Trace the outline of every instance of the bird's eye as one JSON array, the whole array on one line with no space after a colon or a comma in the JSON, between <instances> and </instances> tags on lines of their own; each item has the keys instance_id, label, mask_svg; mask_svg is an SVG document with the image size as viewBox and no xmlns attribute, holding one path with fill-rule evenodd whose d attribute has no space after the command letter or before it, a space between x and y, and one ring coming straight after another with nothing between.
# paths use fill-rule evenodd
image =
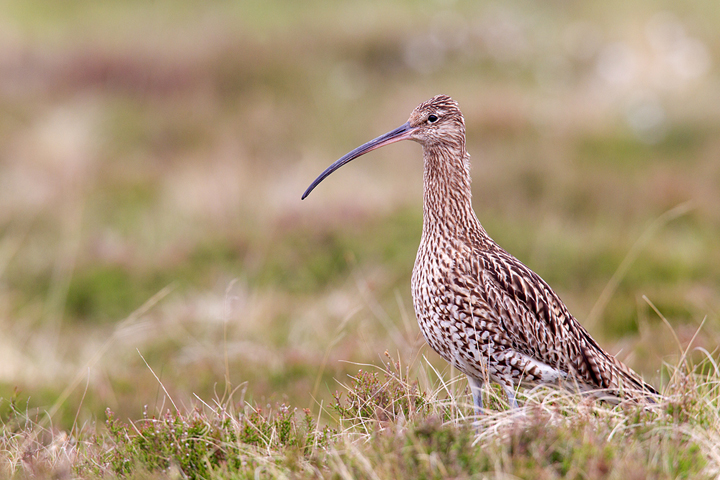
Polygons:
<instances>
[{"instance_id":1,"label":"bird's eye","mask_svg":"<svg viewBox=\"0 0 720 480\"><path fill-rule=\"evenodd\" d=\"M434 123L438 120L438 116L436 115L433 114L429 115L427 119L429 123Z\"/></svg>"}]
</instances>

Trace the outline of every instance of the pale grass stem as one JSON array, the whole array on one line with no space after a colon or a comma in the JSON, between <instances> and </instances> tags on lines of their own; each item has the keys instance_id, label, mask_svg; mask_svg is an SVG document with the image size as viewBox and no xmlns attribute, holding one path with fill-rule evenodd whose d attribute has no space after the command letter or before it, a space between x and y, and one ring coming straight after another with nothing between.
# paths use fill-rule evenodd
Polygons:
<instances>
[{"instance_id":1,"label":"pale grass stem","mask_svg":"<svg viewBox=\"0 0 720 480\"><path fill-rule=\"evenodd\" d=\"M346 335L345 328L348 322L354 317L356 313L360 311L360 307L356 307L346 315L337 327L336 327L332 341L328 345L325 350L321 364L315 379L311 397L316 399L320 383L326 367L331 351Z\"/></svg>"},{"instance_id":2,"label":"pale grass stem","mask_svg":"<svg viewBox=\"0 0 720 480\"><path fill-rule=\"evenodd\" d=\"M232 287L237 283L237 278L231 280L225 290L225 296L223 306L223 354L225 373L225 386L222 399L224 399L230 388L230 373L227 334L227 326L232 309L231 302L238 297L231 296Z\"/></svg>"},{"instance_id":3,"label":"pale grass stem","mask_svg":"<svg viewBox=\"0 0 720 480\"><path fill-rule=\"evenodd\" d=\"M688 201L677 206L665 212L655 219L644 231L632 246L615 271L609 280L595 303L586 318L585 323L586 328L592 328L603 314L607 305L623 279L626 275L632 265L650 241L660 229L672 221L683 216L692 210L694 206L694 202Z\"/></svg>"},{"instance_id":4,"label":"pale grass stem","mask_svg":"<svg viewBox=\"0 0 720 480\"><path fill-rule=\"evenodd\" d=\"M681 354L677 367L674 371L669 383L671 383L675 380L675 376L680 367L684 367L688 376L691 372L691 367L686 361L688 353L697 336L707 320L707 316L705 316L696 330L687 346L683 348L682 344L673 327L667 319L659 310L650 299L644 295L642 297L661 319L666 326L667 326L676 342L678 348Z\"/></svg>"},{"instance_id":5,"label":"pale grass stem","mask_svg":"<svg viewBox=\"0 0 720 480\"><path fill-rule=\"evenodd\" d=\"M137 348L137 352L153 376L159 384L162 389L165 393L166 396L173 406L177 414L181 413L168 391L163 383L150 366Z\"/></svg>"},{"instance_id":6,"label":"pale grass stem","mask_svg":"<svg viewBox=\"0 0 720 480\"><path fill-rule=\"evenodd\" d=\"M119 323L108 340L102 344L86 363L80 368L73 379L58 397L42 419L36 423L31 433L25 440L26 444L35 440L40 431L45 428L62 406L70 395L80 383L85 375L85 372L90 370L102 357L110 348L120 333L134 324L145 314L171 292L174 287L168 286L159 291L149 299L139 308L130 314L126 319Z\"/></svg>"}]
</instances>

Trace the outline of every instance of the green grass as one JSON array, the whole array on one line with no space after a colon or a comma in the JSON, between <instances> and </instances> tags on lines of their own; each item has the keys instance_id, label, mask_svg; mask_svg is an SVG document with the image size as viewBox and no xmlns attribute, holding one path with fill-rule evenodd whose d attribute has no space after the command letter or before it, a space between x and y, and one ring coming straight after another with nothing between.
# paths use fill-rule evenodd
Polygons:
<instances>
[{"instance_id":1,"label":"green grass","mask_svg":"<svg viewBox=\"0 0 720 480\"><path fill-rule=\"evenodd\" d=\"M108 478L117 475L129 478L253 478L257 476L290 476L294 478L398 478L439 478L494 475L512 475L519 478L679 478L713 478L718 471L717 448L718 422L717 409L718 373L707 360L694 370L711 369L704 375L674 368L672 381L665 386L666 399L651 407L629 403L613 407L567 393L543 390L528 393L519 412L508 411L497 390L487 390L490 409L481 417L472 417L463 392L454 384L421 385L411 379L398 362L390 360L383 371L359 371L326 409L331 423L321 426L309 410L300 411L286 404L262 406L237 401L230 392L207 403L198 397L193 408L177 407L169 397L163 408L134 421L122 421L108 408L104 428L77 426L68 435L46 428L43 422L29 417L15 399L3 405L1 424L3 453L0 468L5 476L70 475L86 478Z\"/></svg>"}]
</instances>

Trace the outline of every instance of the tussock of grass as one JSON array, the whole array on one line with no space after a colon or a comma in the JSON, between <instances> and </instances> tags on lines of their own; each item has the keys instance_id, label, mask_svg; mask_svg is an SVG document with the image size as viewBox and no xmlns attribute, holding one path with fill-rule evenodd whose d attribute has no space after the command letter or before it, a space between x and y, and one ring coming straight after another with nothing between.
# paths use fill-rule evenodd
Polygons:
<instances>
[{"instance_id":1,"label":"tussock of grass","mask_svg":"<svg viewBox=\"0 0 720 480\"><path fill-rule=\"evenodd\" d=\"M410 378L395 361L376 371L360 370L325 412L326 424L320 426L309 409L300 412L286 405L259 407L226 400L191 408L147 414L137 421L124 423L108 409L105 427L95 432L87 425L67 433L41 427L38 418L31 418L14 402L7 403L0 426L0 473L5 477L52 476L90 478L127 477L254 478L258 475L291 478L464 478L474 475L491 477L508 474L523 478L711 478L720 473L720 420L718 396L720 373L709 355L705 363L691 370L674 368L671 382L664 388L665 400L651 407L625 402L615 407L559 390L537 389L526 393L519 411L508 411L492 389L486 392L493 408L477 419L464 391L457 394L443 382L426 388Z\"/></svg>"},{"instance_id":2,"label":"tussock of grass","mask_svg":"<svg viewBox=\"0 0 720 480\"><path fill-rule=\"evenodd\" d=\"M184 413L166 413L158 418L144 417L141 421L128 425L116 419L110 410L107 414L108 441L112 447L105 452L103 467L113 473L125 475L139 471L166 472L174 469L194 478L206 478L216 471L253 471L264 466L278 464L289 469L293 467L293 458L309 458L314 451L328 445L331 430L317 428L309 411L305 410L300 418L287 405L280 405L275 408L266 410L259 407L246 406L241 412L230 412L221 407L208 414L199 409Z\"/></svg>"}]
</instances>

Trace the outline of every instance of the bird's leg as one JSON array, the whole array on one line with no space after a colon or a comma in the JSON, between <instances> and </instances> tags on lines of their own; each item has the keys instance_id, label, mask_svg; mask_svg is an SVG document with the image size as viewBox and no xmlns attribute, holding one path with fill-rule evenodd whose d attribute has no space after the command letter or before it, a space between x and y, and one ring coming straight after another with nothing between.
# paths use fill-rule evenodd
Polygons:
<instances>
[{"instance_id":1,"label":"bird's leg","mask_svg":"<svg viewBox=\"0 0 720 480\"><path fill-rule=\"evenodd\" d=\"M511 408L511 409L515 410L519 408L516 400L515 395L514 389L512 384L508 385L503 384L502 387L506 395Z\"/></svg>"},{"instance_id":2,"label":"bird's leg","mask_svg":"<svg viewBox=\"0 0 720 480\"><path fill-rule=\"evenodd\" d=\"M483 413L482 388L483 386L483 381L469 376L467 376L474 403L476 415L482 415Z\"/></svg>"}]
</instances>

